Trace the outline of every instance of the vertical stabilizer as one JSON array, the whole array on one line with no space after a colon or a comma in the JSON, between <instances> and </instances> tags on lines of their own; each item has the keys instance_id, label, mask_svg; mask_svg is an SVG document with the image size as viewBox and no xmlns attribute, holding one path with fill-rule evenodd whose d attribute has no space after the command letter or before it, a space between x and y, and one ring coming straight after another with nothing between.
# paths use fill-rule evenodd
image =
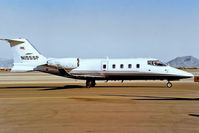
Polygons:
<instances>
[{"instance_id":1,"label":"vertical stabilizer","mask_svg":"<svg viewBox=\"0 0 199 133\"><path fill-rule=\"evenodd\" d=\"M13 53L14 59L14 65L12 69L12 71L29 71L34 70L37 66L41 65L46 64L47 60L44 56L39 53L33 46L34 45L31 45L29 41L25 39L0 39L1 40L7 41L10 45Z\"/></svg>"}]
</instances>

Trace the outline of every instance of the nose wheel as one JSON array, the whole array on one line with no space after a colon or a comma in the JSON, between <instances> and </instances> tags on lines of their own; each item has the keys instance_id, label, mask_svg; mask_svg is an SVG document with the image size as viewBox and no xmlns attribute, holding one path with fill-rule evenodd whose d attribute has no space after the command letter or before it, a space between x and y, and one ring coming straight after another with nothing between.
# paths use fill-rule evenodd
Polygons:
<instances>
[{"instance_id":1,"label":"nose wheel","mask_svg":"<svg viewBox=\"0 0 199 133\"><path fill-rule=\"evenodd\" d=\"M167 86L169 88L173 87L172 86L172 83L168 81Z\"/></svg>"}]
</instances>

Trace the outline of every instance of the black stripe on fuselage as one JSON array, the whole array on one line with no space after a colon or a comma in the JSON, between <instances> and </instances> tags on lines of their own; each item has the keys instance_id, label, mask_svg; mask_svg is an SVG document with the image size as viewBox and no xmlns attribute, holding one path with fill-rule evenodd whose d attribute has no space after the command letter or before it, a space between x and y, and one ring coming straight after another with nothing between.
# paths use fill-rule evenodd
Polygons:
<instances>
[{"instance_id":1,"label":"black stripe on fuselage","mask_svg":"<svg viewBox=\"0 0 199 133\"><path fill-rule=\"evenodd\" d=\"M178 75L164 74L148 72L129 71L128 71L73 71L71 74L75 76L75 75L79 75L75 77L81 79L85 79L89 78L100 80L100 79L104 80L177 80L185 78L189 78L191 77L182 76ZM86 75L88 76L85 76ZM90 77L89 76L90 74Z\"/></svg>"},{"instance_id":2,"label":"black stripe on fuselage","mask_svg":"<svg viewBox=\"0 0 199 133\"><path fill-rule=\"evenodd\" d=\"M141 75L137 76L121 76L117 75L119 76L115 76L99 77L90 77L76 76L78 77L74 76L73 78L80 79L87 79L102 80L176 80L188 78L192 78L191 77L177 76L139 76Z\"/></svg>"}]
</instances>

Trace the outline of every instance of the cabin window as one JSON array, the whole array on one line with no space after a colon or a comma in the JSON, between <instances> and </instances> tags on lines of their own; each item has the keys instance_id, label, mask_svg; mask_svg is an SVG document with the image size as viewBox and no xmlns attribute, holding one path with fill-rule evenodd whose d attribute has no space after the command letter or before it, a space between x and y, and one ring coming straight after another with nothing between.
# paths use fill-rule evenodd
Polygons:
<instances>
[{"instance_id":1,"label":"cabin window","mask_svg":"<svg viewBox=\"0 0 199 133\"><path fill-rule=\"evenodd\" d=\"M112 68L115 69L116 67L115 63L114 65L113 63Z\"/></svg>"},{"instance_id":2,"label":"cabin window","mask_svg":"<svg viewBox=\"0 0 199 133\"><path fill-rule=\"evenodd\" d=\"M128 68L132 68L132 64L128 64Z\"/></svg>"},{"instance_id":3,"label":"cabin window","mask_svg":"<svg viewBox=\"0 0 199 133\"><path fill-rule=\"evenodd\" d=\"M104 64L103 67L103 69L106 69L106 64Z\"/></svg>"},{"instance_id":4,"label":"cabin window","mask_svg":"<svg viewBox=\"0 0 199 133\"><path fill-rule=\"evenodd\" d=\"M136 67L139 68L140 68L140 64L137 64Z\"/></svg>"},{"instance_id":5,"label":"cabin window","mask_svg":"<svg viewBox=\"0 0 199 133\"><path fill-rule=\"evenodd\" d=\"M120 68L123 69L124 67L123 63L122 65L121 63Z\"/></svg>"}]
</instances>

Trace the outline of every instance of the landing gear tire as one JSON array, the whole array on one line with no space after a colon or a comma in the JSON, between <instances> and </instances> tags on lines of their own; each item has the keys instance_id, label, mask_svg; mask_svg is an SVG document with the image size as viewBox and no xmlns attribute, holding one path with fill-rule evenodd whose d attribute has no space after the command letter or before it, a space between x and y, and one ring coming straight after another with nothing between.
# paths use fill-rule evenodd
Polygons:
<instances>
[{"instance_id":1,"label":"landing gear tire","mask_svg":"<svg viewBox=\"0 0 199 133\"><path fill-rule=\"evenodd\" d=\"M91 87L95 87L96 85L96 83L94 79L92 82L91 80Z\"/></svg>"},{"instance_id":2,"label":"landing gear tire","mask_svg":"<svg viewBox=\"0 0 199 133\"><path fill-rule=\"evenodd\" d=\"M172 87L172 83L170 82L168 82L167 85L168 88L171 88Z\"/></svg>"},{"instance_id":3,"label":"landing gear tire","mask_svg":"<svg viewBox=\"0 0 199 133\"><path fill-rule=\"evenodd\" d=\"M91 82L92 81L88 80L86 82L86 88L90 88L91 86Z\"/></svg>"},{"instance_id":4,"label":"landing gear tire","mask_svg":"<svg viewBox=\"0 0 199 133\"><path fill-rule=\"evenodd\" d=\"M96 84L95 80L86 80L86 88L95 87L96 85Z\"/></svg>"}]
</instances>

